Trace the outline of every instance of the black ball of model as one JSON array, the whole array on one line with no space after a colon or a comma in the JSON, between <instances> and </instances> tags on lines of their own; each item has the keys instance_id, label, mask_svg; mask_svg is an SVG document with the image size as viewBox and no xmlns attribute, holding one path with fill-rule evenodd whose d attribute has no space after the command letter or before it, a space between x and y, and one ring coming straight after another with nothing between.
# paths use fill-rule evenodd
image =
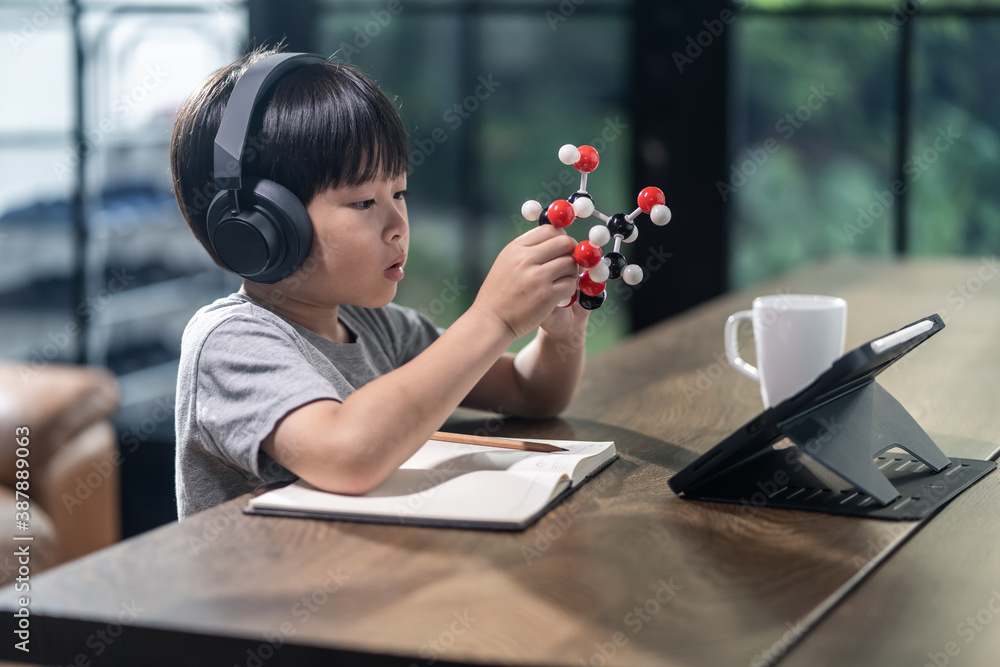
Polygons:
<instances>
[{"instance_id":1,"label":"black ball of model","mask_svg":"<svg viewBox=\"0 0 1000 667\"><path fill-rule=\"evenodd\" d=\"M625 266L627 265L627 260L620 252L609 252L603 258L608 261L609 279L619 279Z\"/></svg>"},{"instance_id":2,"label":"black ball of model","mask_svg":"<svg viewBox=\"0 0 1000 667\"><path fill-rule=\"evenodd\" d=\"M547 215L548 211L548 206L545 206L541 211L539 215L538 221L538 225L551 224L549 220Z\"/></svg>"},{"instance_id":3,"label":"black ball of model","mask_svg":"<svg viewBox=\"0 0 1000 667\"><path fill-rule=\"evenodd\" d=\"M622 213L616 213L610 217L607 226L612 236L620 236L627 241L631 237L635 230L635 226L633 222L627 219L626 215Z\"/></svg>"},{"instance_id":4,"label":"black ball of model","mask_svg":"<svg viewBox=\"0 0 1000 667\"><path fill-rule=\"evenodd\" d=\"M606 291L603 291L594 297L581 292L579 295L579 302L582 307L587 310L594 310L600 307L604 302L606 298Z\"/></svg>"}]
</instances>

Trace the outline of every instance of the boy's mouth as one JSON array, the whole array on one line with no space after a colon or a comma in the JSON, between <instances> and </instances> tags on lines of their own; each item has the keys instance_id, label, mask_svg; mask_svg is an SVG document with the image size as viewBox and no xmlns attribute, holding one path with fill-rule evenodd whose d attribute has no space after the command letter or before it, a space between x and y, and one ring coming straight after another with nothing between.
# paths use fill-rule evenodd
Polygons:
<instances>
[{"instance_id":1,"label":"boy's mouth","mask_svg":"<svg viewBox=\"0 0 1000 667\"><path fill-rule=\"evenodd\" d=\"M398 282L403 279L404 273L403 267L405 262L405 255L399 255L396 259L389 267L384 270L383 275L389 280L393 282Z\"/></svg>"}]
</instances>

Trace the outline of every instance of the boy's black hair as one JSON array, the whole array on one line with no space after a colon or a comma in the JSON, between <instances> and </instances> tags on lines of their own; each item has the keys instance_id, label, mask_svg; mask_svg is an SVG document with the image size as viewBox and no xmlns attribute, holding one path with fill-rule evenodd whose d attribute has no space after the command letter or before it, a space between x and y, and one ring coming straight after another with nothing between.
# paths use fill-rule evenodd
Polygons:
<instances>
[{"instance_id":1,"label":"boy's black hair","mask_svg":"<svg viewBox=\"0 0 1000 667\"><path fill-rule=\"evenodd\" d=\"M407 134L395 106L373 82L353 66L329 61L300 67L283 76L257 108L251 122L242 163L244 178L267 178L287 188L306 205L319 193L328 188L359 185L379 178L394 178L408 171ZM170 161L175 197L190 228L215 261L221 265L207 238L206 212L218 189L213 178L213 146L225 106L238 78L254 63L278 50L255 50L209 76L182 106L174 126L170 147Z\"/></svg>"}]
</instances>

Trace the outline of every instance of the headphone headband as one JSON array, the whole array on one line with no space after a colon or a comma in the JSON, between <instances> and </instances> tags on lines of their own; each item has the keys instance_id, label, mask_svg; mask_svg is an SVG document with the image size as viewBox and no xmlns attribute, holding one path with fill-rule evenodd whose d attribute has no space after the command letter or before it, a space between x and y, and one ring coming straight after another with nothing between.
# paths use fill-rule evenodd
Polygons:
<instances>
[{"instance_id":1,"label":"headphone headband","mask_svg":"<svg viewBox=\"0 0 1000 667\"><path fill-rule=\"evenodd\" d=\"M256 106L275 83L289 71L305 65L326 62L322 56L303 53L282 53L267 56L250 66L236 82L226 105L214 143L214 180L219 188L206 213L206 230L211 247L222 265L243 277L261 283L272 283L282 280L298 268L308 255L313 241L313 227L306 208L290 190L273 181L257 178L242 179L241 163L249 128Z\"/></svg>"},{"instance_id":2,"label":"headphone headband","mask_svg":"<svg viewBox=\"0 0 1000 667\"><path fill-rule=\"evenodd\" d=\"M239 190L242 186L241 160L253 113L260 98L288 71L305 65L326 62L325 58L318 55L306 53L278 53L266 57L251 65L237 81L227 103L214 144L214 180L221 190Z\"/></svg>"}]
</instances>

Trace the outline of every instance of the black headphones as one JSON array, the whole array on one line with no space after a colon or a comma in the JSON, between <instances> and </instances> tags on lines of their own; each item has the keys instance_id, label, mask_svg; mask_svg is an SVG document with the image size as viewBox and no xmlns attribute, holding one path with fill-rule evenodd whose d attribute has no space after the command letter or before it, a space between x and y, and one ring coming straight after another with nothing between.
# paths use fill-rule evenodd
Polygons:
<instances>
[{"instance_id":1,"label":"black headphones","mask_svg":"<svg viewBox=\"0 0 1000 667\"><path fill-rule=\"evenodd\" d=\"M242 179L241 163L249 128L257 103L284 74L305 65L326 62L322 56L303 53L280 53L265 57L248 68L236 83L225 108L214 146L214 179L220 190L211 203L207 213L207 230L209 242L223 264L238 275L258 283L275 283L293 273L308 256L313 241L313 228L304 204L287 188L267 179Z\"/></svg>"}]
</instances>

